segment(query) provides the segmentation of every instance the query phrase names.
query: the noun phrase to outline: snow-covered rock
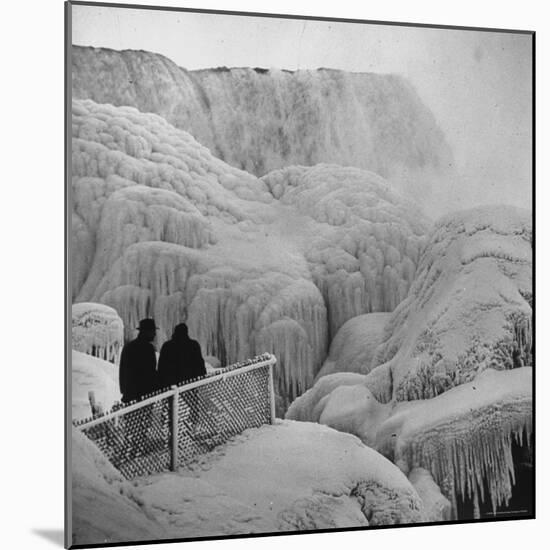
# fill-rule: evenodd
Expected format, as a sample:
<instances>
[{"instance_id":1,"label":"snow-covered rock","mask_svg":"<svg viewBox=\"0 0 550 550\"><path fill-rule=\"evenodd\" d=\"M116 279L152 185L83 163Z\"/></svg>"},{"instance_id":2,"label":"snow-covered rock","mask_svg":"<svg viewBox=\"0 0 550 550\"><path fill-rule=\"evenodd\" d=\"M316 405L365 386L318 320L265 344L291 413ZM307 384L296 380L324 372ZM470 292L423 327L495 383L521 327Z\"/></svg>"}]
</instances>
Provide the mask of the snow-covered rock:
<instances>
[{"instance_id":1,"label":"snow-covered rock","mask_svg":"<svg viewBox=\"0 0 550 550\"><path fill-rule=\"evenodd\" d=\"M104 412L110 410L115 402L120 401L121 396L119 391L118 378L118 366L111 363L73 349L71 362L72 366L71 398L72 414L72 420L87 418L92 414L89 398L89 391L94 392L96 404L101 407Z\"/></svg>"},{"instance_id":2,"label":"snow-covered rock","mask_svg":"<svg viewBox=\"0 0 550 550\"><path fill-rule=\"evenodd\" d=\"M73 349L117 364L123 344L124 328L122 320L114 309L103 304L83 302L72 304L72 334L71 341Z\"/></svg>"},{"instance_id":3,"label":"snow-covered rock","mask_svg":"<svg viewBox=\"0 0 550 550\"><path fill-rule=\"evenodd\" d=\"M178 128L187 131L217 156L230 164L260 176L270 171L295 164L310 165L326 162L372 170L386 177L407 172L409 188L413 180L418 182L413 192L427 193L429 189L425 176L427 171L437 171L449 165L452 159L451 151L433 115L422 102L414 88L402 76L365 73L352 73L329 69L289 71L240 68L187 71L161 55L144 51L115 50L74 46L72 50L72 73L73 97L121 106L132 106L143 112L157 113Z\"/></svg>"}]
</instances>

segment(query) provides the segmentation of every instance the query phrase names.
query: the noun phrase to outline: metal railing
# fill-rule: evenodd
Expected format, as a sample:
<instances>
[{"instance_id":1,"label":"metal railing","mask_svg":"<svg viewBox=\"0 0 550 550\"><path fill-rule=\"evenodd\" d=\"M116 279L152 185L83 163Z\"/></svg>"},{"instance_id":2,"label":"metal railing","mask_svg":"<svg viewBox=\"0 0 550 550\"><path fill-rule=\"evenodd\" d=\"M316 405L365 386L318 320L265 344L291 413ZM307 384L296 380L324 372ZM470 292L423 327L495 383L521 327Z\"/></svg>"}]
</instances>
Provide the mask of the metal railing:
<instances>
[{"instance_id":1,"label":"metal railing","mask_svg":"<svg viewBox=\"0 0 550 550\"><path fill-rule=\"evenodd\" d=\"M128 479L189 465L193 460L248 428L257 427L275 420L275 404L273 378L273 368L276 362L275 355L263 354L252 359L232 365L216 373L156 392L140 400L87 419L73 422L74 426L94 442L116 468Z\"/></svg>"}]
</instances>

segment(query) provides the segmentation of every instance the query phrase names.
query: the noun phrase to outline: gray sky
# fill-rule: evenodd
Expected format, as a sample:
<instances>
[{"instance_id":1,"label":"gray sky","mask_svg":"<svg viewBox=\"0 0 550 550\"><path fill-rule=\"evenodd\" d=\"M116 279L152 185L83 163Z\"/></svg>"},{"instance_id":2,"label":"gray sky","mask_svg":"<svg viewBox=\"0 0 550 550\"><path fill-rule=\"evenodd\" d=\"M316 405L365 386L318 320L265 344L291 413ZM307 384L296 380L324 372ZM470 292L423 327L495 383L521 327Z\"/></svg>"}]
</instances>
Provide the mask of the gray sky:
<instances>
[{"instance_id":1,"label":"gray sky","mask_svg":"<svg viewBox=\"0 0 550 550\"><path fill-rule=\"evenodd\" d=\"M459 178L446 184L447 200L462 202L460 206L488 203L504 203L531 208L531 77L532 79L531 39L528 35L326 22L129 9L78 6L73 6L73 43L117 49L142 49L163 54L187 69L223 66L244 66L294 69L311 69L326 67L358 72L398 73L408 77L437 119L453 149Z\"/></svg>"}]
</instances>

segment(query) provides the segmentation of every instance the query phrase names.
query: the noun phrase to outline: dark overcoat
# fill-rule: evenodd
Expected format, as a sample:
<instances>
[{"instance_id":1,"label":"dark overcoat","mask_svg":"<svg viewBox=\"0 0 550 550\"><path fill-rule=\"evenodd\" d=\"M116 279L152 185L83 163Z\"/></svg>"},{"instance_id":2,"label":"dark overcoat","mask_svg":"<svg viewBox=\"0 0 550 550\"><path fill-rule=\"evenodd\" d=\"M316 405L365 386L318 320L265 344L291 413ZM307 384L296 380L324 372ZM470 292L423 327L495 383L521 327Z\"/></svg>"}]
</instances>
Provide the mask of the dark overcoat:
<instances>
[{"instance_id":1,"label":"dark overcoat","mask_svg":"<svg viewBox=\"0 0 550 550\"><path fill-rule=\"evenodd\" d=\"M200 345L197 341L187 337L179 336L167 341L162 346L159 358L158 370L161 387L165 388L205 375L206 371L205 365L201 350Z\"/></svg>"},{"instance_id":2,"label":"dark overcoat","mask_svg":"<svg viewBox=\"0 0 550 550\"><path fill-rule=\"evenodd\" d=\"M157 390L159 387L157 370L156 369L156 356L155 349L152 343L139 336L136 339L126 344L123 348L121 355L119 370L119 377L120 389L122 396L122 401L127 402L141 398L145 395Z\"/></svg>"}]
</instances>

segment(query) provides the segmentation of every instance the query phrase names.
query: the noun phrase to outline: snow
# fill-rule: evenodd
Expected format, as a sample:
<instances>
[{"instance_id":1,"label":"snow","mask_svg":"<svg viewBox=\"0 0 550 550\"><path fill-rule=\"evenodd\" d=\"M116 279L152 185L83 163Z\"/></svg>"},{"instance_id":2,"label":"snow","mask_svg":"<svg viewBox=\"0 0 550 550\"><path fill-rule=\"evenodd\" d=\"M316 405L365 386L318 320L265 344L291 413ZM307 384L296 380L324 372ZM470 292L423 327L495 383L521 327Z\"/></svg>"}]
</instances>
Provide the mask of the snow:
<instances>
[{"instance_id":1,"label":"snow","mask_svg":"<svg viewBox=\"0 0 550 550\"><path fill-rule=\"evenodd\" d=\"M123 324L122 320L114 309L103 304L82 302L72 304L72 333L71 340L73 349L80 351L117 364L123 343Z\"/></svg>"},{"instance_id":2,"label":"snow","mask_svg":"<svg viewBox=\"0 0 550 550\"><path fill-rule=\"evenodd\" d=\"M72 366L71 399L73 420L86 418L92 415L89 399L89 392L93 390L97 406L101 406L104 412L110 410L115 402L120 401L121 397L118 384L118 366L111 363L73 349L71 362Z\"/></svg>"},{"instance_id":3,"label":"snow","mask_svg":"<svg viewBox=\"0 0 550 550\"><path fill-rule=\"evenodd\" d=\"M73 514L75 543L130 541L147 539L182 538L311 529L336 528L418 522L424 512L418 495L403 473L383 456L365 446L356 438L316 424L281 421L276 424L248 430L208 454L190 470L160 474L127 482L83 435L73 432Z\"/></svg>"},{"instance_id":4,"label":"snow","mask_svg":"<svg viewBox=\"0 0 550 550\"><path fill-rule=\"evenodd\" d=\"M410 473L408 478L422 500L424 507L424 521L431 523L441 521L447 521L452 519L452 511L451 504L448 499L444 496L428 471L423 468L414 468Z\"/></svg>"},{"instance_id":5,"label":"snow","mask_svg":"<svg viewBox=\"0 0 550 550\"><path fill-rule=\"evenodd\" d=\"M490 501L494 511L497 506L508 502L514 480L514 471L512 457L512 441L528 444L532 428L532 368L525 367L506 371L486 370L475 377L473 381L454 388L432 399L400 404L392 415L378 428L376 448L406 471L416 467L422 467L430 471L439 487L452 483L447 489L454 503L457 496L471 498L477 504L482 501ZM488 495L484 490L484 481L489 489Z\"/></svg>"},{"instance_id":6,"label":"snow","mask_svg":"<svg viewBox=\"0 0 550 550\"><path fill-rule=\"evenodd\" d=\"M403 474L382 456L361 444L357 438L314 424L283 421L276 424L249 430L207 456L191 472L182 471L179 478L171 474L164 474L148 480L141 488L141 498L153 507L162 508L172 519L182 498L190 499L196 489L202 501L210 499L213 510L207 514L208 518L223 517L215 508L225 509L238 503L229 517L233 521L242 514L252 517L252 527L269 531L314 529L400 523L418 520L421 514L421 506L417 495ZM165 491L175 478L185 487L184 498L175 490ZM210 529L217 528L216 534L221 528L211 521ZM227 517L221 524L223 529L227 529ZM187 509L194 509L193 504L187 503ZM207 529L202 535L214 534ZM193 473L198 479L188 478ZM177 521L187 521L182 517Z\"/></svg>"},{"instance_id":7,"label":"snow","mask_svg":"<svg viewBox=\"0 0 550 550\"><path fill-rule=\"evenodd\" d=\"M355 372L366 374L371 370L371 364L377 347L381 342L385 325L390 318L390 313L371 313L354 317L342 325L331 343L329 354L321 369L317 375L317 379L325 375L340 372Z\"/></svg>"},{"instance_id":8,"label":"snow","mask_svg":"<svg viewBox=\"0 0 550 550\"><path fill-rule=\"evenodd\" d=\"M513 481L512 441L528 444L532 426L532 392L531 367L508 370L487 369L476 376L472 381L453 388L431 399L383 404L376 400L368 389L368 376L349 373L342 373L325 376L291 405L285 416L289 419L318 422L357 436L365 443L388 457L408 475L417 467L428 471L455 509L457 498L471 498L474 502L489 501L493 508L506 503L510 497ZM447 514L445 502L431 494L429 509L434 506ZM489 488L489 495L484 492L484 481Z\"/></svg>"},{"instance_id":9,"label":"snow","mask_svg":"<svg viewBox=\"0 0 550 550\"><path fill-rule=\"evenodd\" d=\"M189 132L215 155L230 164L258 175L291 165L310 165L326 162L372 170L385 176L407 172L407 188L416 193L429 191L426 173L436 171L452 163L451 152L433 116L407 81L398 75L358 74L326 69L293 72L277 70L259 71L249 68L218 69L187 71L161 55L143 51L116 51L98 48L73 47L73 97L118 105L130 105L144 112L156 113L178 128ZM411 179L419 183L413 188ZM140 144L139 152L146 148Z\"/></svg>"},{"instance_id":10,"label":"snow","mask_svg":"<svg viewBox=\"0 0 550 550\"><path fill-rule=\"evenodd\" d=\"M406 298L393 312L385 328L385 334L373 361L369 387L377 398L386 401L392 398L403 400L430 398L452 387L471 380L478 373L487 368L508 369L514 366L512 355L514 346L518 346L525 366L531 363L532 274L531 213L511 206L479 207L442 218L432 230L420 258L415 279Z\"/></svg>"},{"instance_id":11,"label":"snow","mask_svg":"<svg viewBox=\"0 0 550 550\"><path fill-rule=\"evenodd\" d=\"M83 434L73 428L71 449L72 465L72 544L91 544L161 539L166 536L160 524L150 517L136 501L134 489Z\"/></svg>"},{"instance_id":12,"label":"snow","mask_svg":"<svg viewBox=\"0 0 550 550\"><path fill-rule=\"evenodd\" d=\"M321 164L310 168L290 167L272 172L261 178L273 195L283 204L293 208L298 214L314 221L311 237L304 250L315 283L321 291L327 306L329 333L331 339L346 321L363 313L392 311L405 297L414 277L419 251L423 245L428 223L416 204L404 198L382 178L372 172L326 164Z\"/></svg>"}]
</instances>

